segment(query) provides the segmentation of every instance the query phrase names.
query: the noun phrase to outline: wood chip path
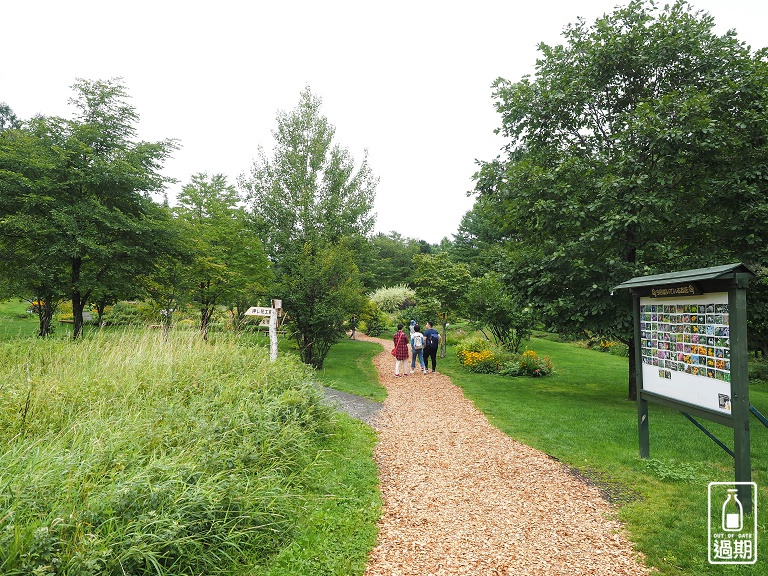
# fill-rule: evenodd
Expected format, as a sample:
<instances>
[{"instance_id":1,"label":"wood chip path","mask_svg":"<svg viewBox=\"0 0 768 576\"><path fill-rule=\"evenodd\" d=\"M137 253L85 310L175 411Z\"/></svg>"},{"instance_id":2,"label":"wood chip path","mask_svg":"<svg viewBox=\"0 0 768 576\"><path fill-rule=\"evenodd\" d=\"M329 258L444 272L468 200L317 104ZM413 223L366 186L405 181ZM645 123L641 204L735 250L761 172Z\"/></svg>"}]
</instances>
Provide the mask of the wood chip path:
<instances>
[{"instance_id":1,"label":"wood chip path","mask_svg":"<svg viewBox=\"0 0 768 576\"><path fill-rule=\"evenodd\" d=\"M384 506L380 521L378 544L371 553L365 576L490 575L649 575L616 519L616 510L601 497L597 489L581 482L545 454L513 440L492 426L447 376L438 373L395 378L391 341L358 335L360 339L379 342L385 350L373 360L389 396L374 424L380 438L374 454L378 465Z\"/></svg>"}]
</instances>

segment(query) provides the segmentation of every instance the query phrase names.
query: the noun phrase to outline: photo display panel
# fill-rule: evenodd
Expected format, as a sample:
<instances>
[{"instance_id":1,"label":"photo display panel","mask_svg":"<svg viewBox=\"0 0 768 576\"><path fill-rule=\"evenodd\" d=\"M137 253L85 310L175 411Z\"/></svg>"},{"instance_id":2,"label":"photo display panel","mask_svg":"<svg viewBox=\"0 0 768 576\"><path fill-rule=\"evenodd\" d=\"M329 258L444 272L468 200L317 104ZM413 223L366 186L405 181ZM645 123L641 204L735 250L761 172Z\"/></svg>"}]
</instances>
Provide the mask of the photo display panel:
<instances>
[{"instance_id":1,"label":"photo display panel","mask_svg":"<svg viewBox=\"0 0 768 576\"><path fill-rule=\"evenodd\" d=\"M730 331L728 293L710 293L698 296L667 298L640 297L640 321L643 377L643 389L676 400L717 411L731 414L730 357Z\"/></svg>"}]
</instances>

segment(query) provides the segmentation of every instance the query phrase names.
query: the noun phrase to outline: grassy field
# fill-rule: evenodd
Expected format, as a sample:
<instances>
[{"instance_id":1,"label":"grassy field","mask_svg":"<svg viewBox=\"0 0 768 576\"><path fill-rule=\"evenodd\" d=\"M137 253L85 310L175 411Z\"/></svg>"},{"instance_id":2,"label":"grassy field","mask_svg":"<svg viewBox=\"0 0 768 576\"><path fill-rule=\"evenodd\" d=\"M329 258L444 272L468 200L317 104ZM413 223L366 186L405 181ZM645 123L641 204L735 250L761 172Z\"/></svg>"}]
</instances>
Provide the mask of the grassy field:
<instances>
[{"instance_id":1,"label":"grassy field","mask_svg":"<svg viewBox=\"0 0 768 576\"><path fill-rule=\"evenodd\" d=\"M332 347L322 369L316 376L318 380L325 385L335 389L380 401L384 400L386 396L386 390L379 384L378 375L371 359L382 351L382 347L375 343L344 339Z\"/></svg>"},{"instance_id":2,"label":"grassy field","mask_svg":"<svg viewBox=\"0 0 768 576\"><path fill-rule=\"evenodd\" d=\"M380 508L376 469L371 457L376 435L365 426L327 409L308 369L289 356L270 364L266 348L254 348L249 341L220 334L205 344L195 331L173 333L167 343L157 331L130 330L96 332L76 343L59 336L47 339L17 338L0 342L0 574L255 574L273 576L293 574L361 574L375 538L375 524ZM17 325L27 319L4 317L0 325Z\"/></svg>"},{"instance_id":3,"label":"grassy field","mask_svg":"<svg viewBox=\"0 0 768 576\"><path fill-rule=\"evenodd\" d=\"M39 330L37 315L26 313L29 305L26 301L11 300L9 301L0 301L0 341L5 340L30 337L35 336Z\"/></svg>"},{"instance_id":4,"label":"grassy field","mask_svg":"<svg viewBox=\"0 0 768 576\"><path fill-rule=\"evenodd\" d=\"M642 460L638 455L636 403L627 400L627 359L563 343L534 338L528 347L554 359L557 374L544 378L509 378L469 373L460 366L451 348L439 366L489 418L492 423L517 440L539 449L573 467L600 485L617 500L619 517L626 522L631 538L646 556L648 564L655 567L664 575L767 574L768 544L765 537L768 517L758 509L758 564L754 566L713 566L708 564L707 548L708 528L707 487L711 481L733 482L733 459L676 411L651 404L649 415L651 440L650 459ZM753 480L758 484L760 504L768 495L768 430L752 418L751 433ZM764 413L768 413L768 389L763 384L750 386L750 402ZM729 428L705 421L705 426L728 445L733 444L733 431Z\"/></svg>"}]
</instances>

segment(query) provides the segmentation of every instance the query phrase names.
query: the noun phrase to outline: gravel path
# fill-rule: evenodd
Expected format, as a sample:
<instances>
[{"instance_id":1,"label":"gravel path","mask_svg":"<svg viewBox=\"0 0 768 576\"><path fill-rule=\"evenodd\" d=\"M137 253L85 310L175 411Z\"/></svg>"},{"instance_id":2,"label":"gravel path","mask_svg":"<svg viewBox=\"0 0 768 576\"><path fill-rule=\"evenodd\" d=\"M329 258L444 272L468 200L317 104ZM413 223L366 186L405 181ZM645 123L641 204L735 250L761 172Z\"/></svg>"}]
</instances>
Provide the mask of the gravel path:
<instances>
[{"instance_id":1,"label":"gravel path","mask_svg":"<svg viewBox=\"0 0 768 576\"><path fill-rule=\"evenodd\" d=\"M384 351L374 359L381 381L389 393L375 424L380 439L375 451L385 508L379 524L379 540L369 559L366 576L487 575L644 575L649 574L623 533L614 508L601 497L597 489L568 474L566 468L543 453L515 441L494 428L450 380L439 373L395 378L391 341L359 336L382 344Z\"/></svg>"},{"instance_id":2,"label":"gravel path","mask_svg":"<svg viewBox=\"0 0 768 576\"><path fill-rule=\"evenodd\" d=\"M378 415L382 407L383 402L379 402L360 396L340 391L327 387L323 387L323 394L326 402L332 407L345 413L354 418L373 426Z\"/></svg>"}]
</instances>

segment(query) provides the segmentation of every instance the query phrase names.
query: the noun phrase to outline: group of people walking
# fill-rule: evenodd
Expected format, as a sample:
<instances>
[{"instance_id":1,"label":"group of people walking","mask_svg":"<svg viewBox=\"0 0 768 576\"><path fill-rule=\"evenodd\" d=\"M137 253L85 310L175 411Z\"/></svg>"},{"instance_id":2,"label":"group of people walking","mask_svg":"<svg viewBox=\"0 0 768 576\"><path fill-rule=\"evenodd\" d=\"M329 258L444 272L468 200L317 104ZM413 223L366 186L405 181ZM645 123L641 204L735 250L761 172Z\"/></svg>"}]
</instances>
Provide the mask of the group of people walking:
<instances>
[{"instance_id":1,"label":"group of people walking","mask_svg":"<svg viewBox=\"0 0 768 576\"><path fill-rule=\"evenodd\" d=\"M406 360L411 359L410 375L415 372L417 359L423 374L427 374L430 358L432 367L431 372L435 372L437 352L441 337L438 331L434 329L431 322L427 322L426 328L422 334L420 324L412 320L409 327L410 338L404 333L404 324L398 324L397 331L393 337L394 346L393 354L395 358L395 377L409 376Z\"/></svg>"}]
</instances>

